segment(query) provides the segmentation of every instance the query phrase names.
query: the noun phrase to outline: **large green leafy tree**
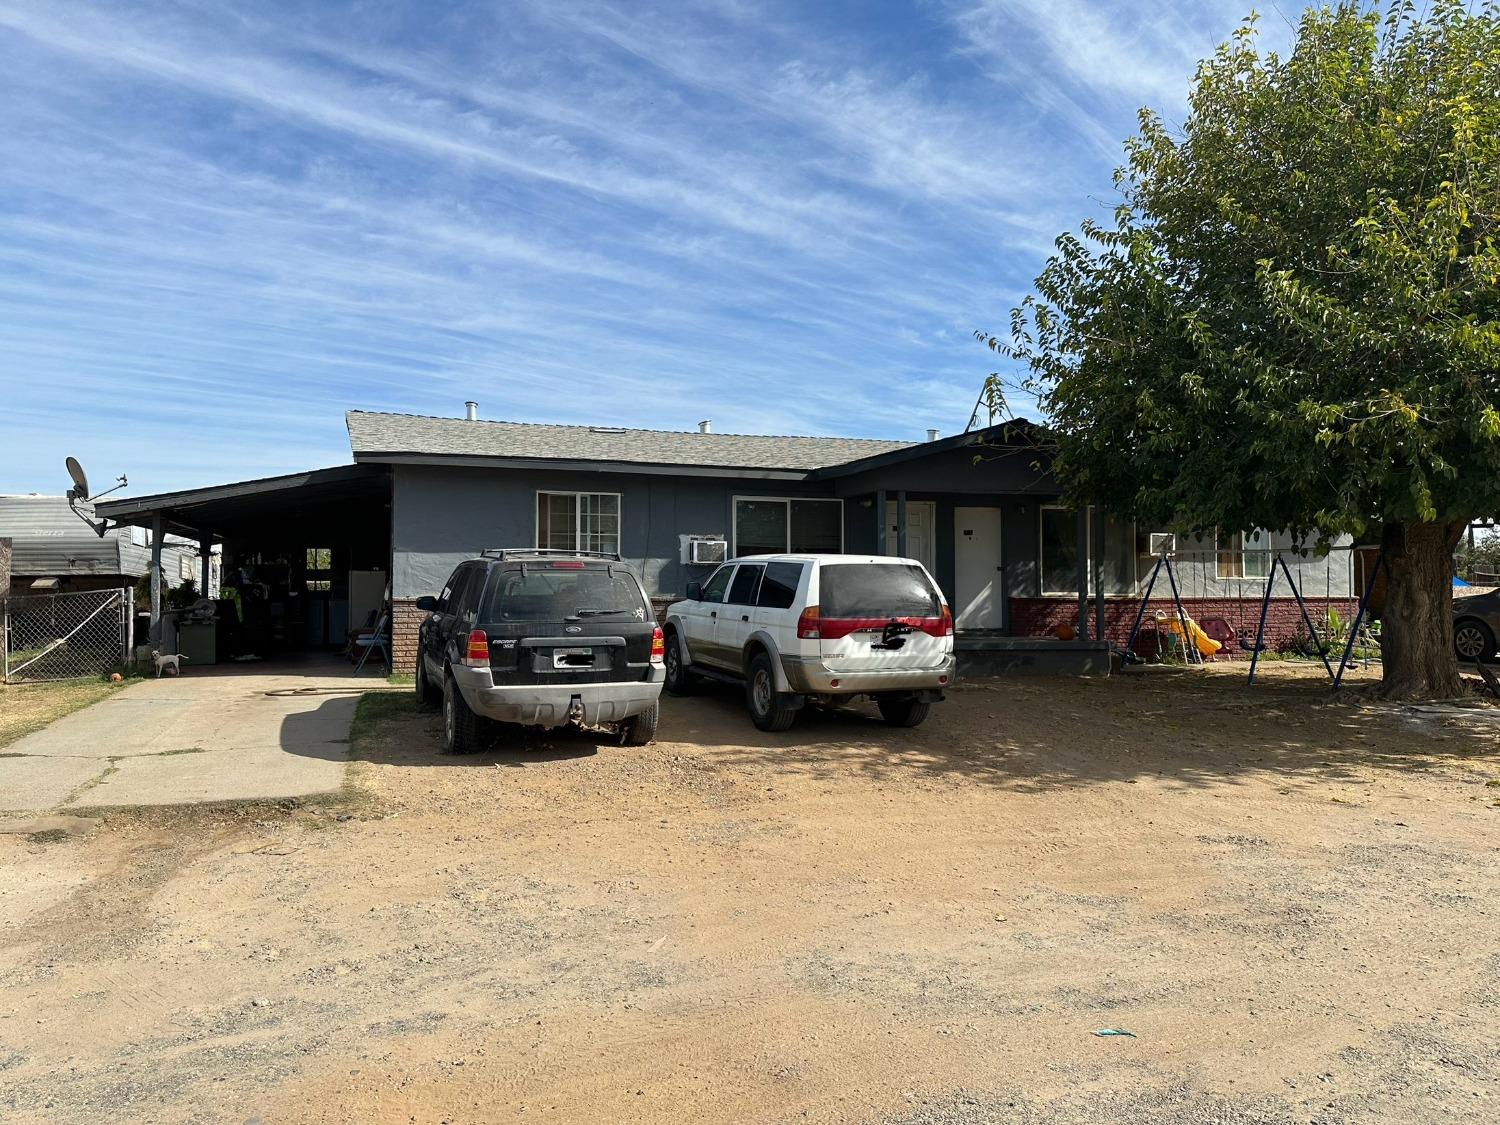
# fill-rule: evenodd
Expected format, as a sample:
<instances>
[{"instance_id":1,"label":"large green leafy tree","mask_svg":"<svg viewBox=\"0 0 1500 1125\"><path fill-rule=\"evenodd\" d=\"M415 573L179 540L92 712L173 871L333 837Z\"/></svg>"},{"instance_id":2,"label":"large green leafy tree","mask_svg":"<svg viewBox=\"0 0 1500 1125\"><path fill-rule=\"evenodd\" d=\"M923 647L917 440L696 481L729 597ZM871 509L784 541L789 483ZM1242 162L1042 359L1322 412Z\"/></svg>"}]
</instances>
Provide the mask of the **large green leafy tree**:
<instances>
[{"instance_id":1,"label":"large green leafy tree","mask_svg":"<svg viewBox=\"0 0 1500 1125\"><path fill-rule=\"evenodd\" d=\"M1452 550L1471 516L1500 510L1500 180L1500 7L1435 0L1426 15L1347 4L1306 13L1289 55L1259 52L1254 17L1199 68L1185 125L1175 130L1147 109L1115 180L1122 197L1112 225L1084 223L1081 237L1063 235L1029 299L1013 312L1010 339L988 338L992 348L1024 363L1056 431L1059 475L1072 496L1138 519L1191 530L1277 528L1327 541L1341 533L1378 537L1388 566L1383 692L1392 697L1450 697L1462 693L1452 645Z\"/></svg>"}]
</instances>

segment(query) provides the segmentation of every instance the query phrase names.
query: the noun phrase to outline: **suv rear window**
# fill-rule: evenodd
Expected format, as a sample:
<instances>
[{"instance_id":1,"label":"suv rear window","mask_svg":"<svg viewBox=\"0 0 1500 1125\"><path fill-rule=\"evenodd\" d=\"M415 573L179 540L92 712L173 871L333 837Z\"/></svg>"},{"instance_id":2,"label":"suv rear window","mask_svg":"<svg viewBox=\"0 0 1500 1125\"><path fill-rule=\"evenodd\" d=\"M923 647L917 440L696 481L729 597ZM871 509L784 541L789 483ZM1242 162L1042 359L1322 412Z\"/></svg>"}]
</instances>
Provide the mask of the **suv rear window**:
<instances>
[{"instance_id":1,"label":"suv rear window","mask_svg":"<svg viewBox=\"0 0 1500 1125\"><path fill-rule=\"evenodd\" d=\"M646 620L651 611L634 577L624 570L599 567L575 569L545 565L496 571L493 577L483 620L489 622L545 621L550 622L591 618Z\"/></svg>"},{"instance_id":2,"label":"suv rear window","mask_svg":"<svg viewBox=\"0 0 1500 1125\"><path fill-rule=\"evenodd\" d=\"M820 570L820 613L824 618L938 617L941 612L939 596L922 570L908 563L824 565Z\"/></svg>"}]
</instances>

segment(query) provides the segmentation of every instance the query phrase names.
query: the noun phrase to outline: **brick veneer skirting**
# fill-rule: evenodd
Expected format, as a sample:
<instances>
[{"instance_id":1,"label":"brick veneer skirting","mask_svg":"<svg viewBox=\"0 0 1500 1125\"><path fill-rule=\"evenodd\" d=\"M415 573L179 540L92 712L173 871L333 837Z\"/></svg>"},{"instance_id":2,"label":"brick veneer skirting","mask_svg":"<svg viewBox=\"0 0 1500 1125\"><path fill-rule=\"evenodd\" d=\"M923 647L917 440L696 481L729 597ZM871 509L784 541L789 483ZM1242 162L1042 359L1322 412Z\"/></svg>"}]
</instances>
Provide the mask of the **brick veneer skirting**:
<instances>
[{"instance_id":1,"label":"brick veneer skirting","mask_svg":"<svg viewBox=\"0 0 1500 1125\"><path fill-rule=\"evenodd\" d=\"M1051 636L1059 625L1077 625L1077 599L1051 598L1009 598L1011 634L1018 636ZM1188 615L1198 621L1215 616L1224 618L1237 633L1242 631L1253 637L1258 627L1261 599L1209 598L1184 598L1181 602ZM1301 615L1295 599L1289 596L1271 598L1266 627L1266 643L1271 648L1295 635L1302 626ZM1140 605L1139 598L1105 598L1106 636L1112 643L1124 647ZM1330 606L1348 622L1358 609L1357 598L1312 598L1304 599L1315 624L1319 624ZM1147 608L1146 621L1150 622L1156 612L1175 615L1175 606L1171 599L1153 597ZM1089 630L1092 634L1095 607L1091 598L1088 611Z\"/></svg>"},{"instance_id":2,"label":"brick veneer skirting","mask_svg":"<svg viewBox=\"0 0 1500 1125\"><path fill-rule=\"evenodd\" d=\"M420 624L428 615L426 611L418 610L415 605L415 599L392 599L392 662L395 673L414 674L416 666L418 631Z\"/></svg>"}]
</instances>

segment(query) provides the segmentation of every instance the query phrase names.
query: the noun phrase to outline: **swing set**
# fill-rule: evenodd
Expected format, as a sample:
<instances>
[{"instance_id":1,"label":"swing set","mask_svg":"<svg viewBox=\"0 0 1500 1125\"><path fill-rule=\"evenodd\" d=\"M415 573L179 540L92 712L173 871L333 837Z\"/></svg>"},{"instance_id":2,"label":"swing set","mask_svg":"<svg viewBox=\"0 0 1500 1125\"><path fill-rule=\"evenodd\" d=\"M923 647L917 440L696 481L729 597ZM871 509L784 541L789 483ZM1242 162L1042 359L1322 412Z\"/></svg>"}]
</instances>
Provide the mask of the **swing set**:
<instances>
[{"instance_id":1,"label":"swing set","mask_svg":"<svg viewBox=\"0 0 1500 1125\"><path fill-rule=\"evenodd\" d=\"M1355 617L1351 623L1336 672L1329 658L1330 645L1323 642L1296 580L1281 551L1276 551L1273 556L1264 590L1247 683L1254 684L1260 656L1266 645L1265 636L1271 601L1277 580L1278 568L1290 588L1311 642L1336 690L1341 686L1343 676L1353 661L1354 644L1365 622L1376 580L1384 563L1383 555L1378 555L1368 574ZM1169 550L1163 550L1151 569L1127 645L1127 651L1134 654L1156 582L1162 573L1166 573L1177 621L1170 623L1172 634L1181 636L1186 663L1203 665L1204 657L1193 640L1194 626L1183 605L1180 587ZM1241 630L1245 626L1241 609Z\"/></svg>"}]
</instances>

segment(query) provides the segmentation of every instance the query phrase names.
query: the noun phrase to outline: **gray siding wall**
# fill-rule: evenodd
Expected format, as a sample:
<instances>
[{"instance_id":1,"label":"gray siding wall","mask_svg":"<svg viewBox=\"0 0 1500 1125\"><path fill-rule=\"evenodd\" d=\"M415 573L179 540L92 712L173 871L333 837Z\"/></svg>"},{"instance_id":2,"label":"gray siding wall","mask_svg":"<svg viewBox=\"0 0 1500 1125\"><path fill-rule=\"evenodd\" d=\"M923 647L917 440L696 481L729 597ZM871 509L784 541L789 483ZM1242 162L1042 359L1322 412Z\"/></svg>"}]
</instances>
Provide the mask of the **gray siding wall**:
<instances>
[{"instance_id":1,"label":"gray siding wall","mask_svg":"<svg viewBox=\"0 0 1500 1125\"><path fill-rule=\"evenodd\" d=\"M1008 499L1002 503L1007 595L1025 598L1043 596L1040 586L1040 504L1034 501ZM1181 595L1186 598L1261 598L1265 592L1264 578L1220 578L1215 539L1179 536L1173 567ZM1330 598L1358 597L1359 591L1353 589L1349 536L1340 538L1327 556L1295 554L1296 541L1284 534L1276 533L1270 536L1270 552L1283 551L1285 560L1304 597ZM1105 591L1111 597L1143 592L1156 558L1146 553L1149 538L1143 526L1109 523L1104 548L1107 561ZM1292 591L1278 570L1273 596L1290 598ZM1165 572L1158 579L1152 597L1170 596L1170 589Z\"/></svg>"},{"instance_id":2,"label":"gray siding wall","mask_svg":"<svg viewBox=\"0 0 1500 1125\"><path fill-rule=\"evenodd\" d=\"M455 565L486 547L535 546L537 491L618 492L621 496L621 554L636 568L651 596L682 595L688 582L706 578L713 567L682 565L680 537L689 534L717 534L731 539L733 496L827 496L827 488L786 481L717 479L679 476L397 465L394 470L392 515L393 597L406 598L437 593Z\"/></svg>"},{"instance_id":3,"label":"gray siding wall","mask_svg":"<svg viewBox=\"0 0 1500 1125\"><path fill-rule=\"evenodd\" d=\"M1029 461L1017 456L1009 465L984 465L985 488L968 488L973 453L955 450L942 472L929 477L923 461L875 475L811 484L751 479L425 466L395 466L393 481L392 540L394 597L409 598L438 592L455 565L486 547L535 545L537 491L615 492L621 494L622 555L637 569L652 596L682 595L688 582L705 578L712 568L680 564L680 536L715 533L732 539L733 496L828 496L835 486L844 503L845 550L855 554L875 552L877 512L852 485L888 487L890 499L903 486L911 499L936 499L936 577L950 599L954 596L953 525L956 505L995 506L1001 508L1005 595L1013 597L1041 597L1039 578L1040 506L1051 499L1051 483L1034 479ZM1174 564L1183 597L1260 597L1265 585L1258 579L1218 579L1214 541L1181 540ZM1106 542L1107 595L1130 596L1143 586L1155 559L1135 555L1146 536L1130 526L1111 523ZM1351 596L1349 551L1337 550L1327 557L1285 556L1306 597ZM1009 478L1014 486L1030 483L1031 495L1000 495L996 474ZM1288 536L1272 536L1272 550L1293 547ZM1277 596L1291 595L1283 577L1276 585ZM937 486L945 478L960 487ZM1165 594L1164 578L1155 594Z\"/></svg>"},{"instance_id":4,"label":"gray siding wall","mask_svg":"<svg viewBox=\"0 0 1500 1125\"><path fill-rule=\"evenodd\" d=\"M1335 598L1358 597L1361 591L1353 589L1350 537L1340 537L1326 557L1311 553L1304 556L1294 552L1298 544L1292 537L1282 533L1272 533L1269 548L1273 552L1280 550L1304 597ZM1181 591L1184 597L1263 597L1265 586L1264 579L1219 578L1216 545L1212 537L1202 539L1178 537L1179 555L1173 560ZM1278 567L1273 597L1291 597L1291 590ZM1148 556L1138 560L1139 582L1145 584L1154 560Z\"/></svg>"}]
</instances>

